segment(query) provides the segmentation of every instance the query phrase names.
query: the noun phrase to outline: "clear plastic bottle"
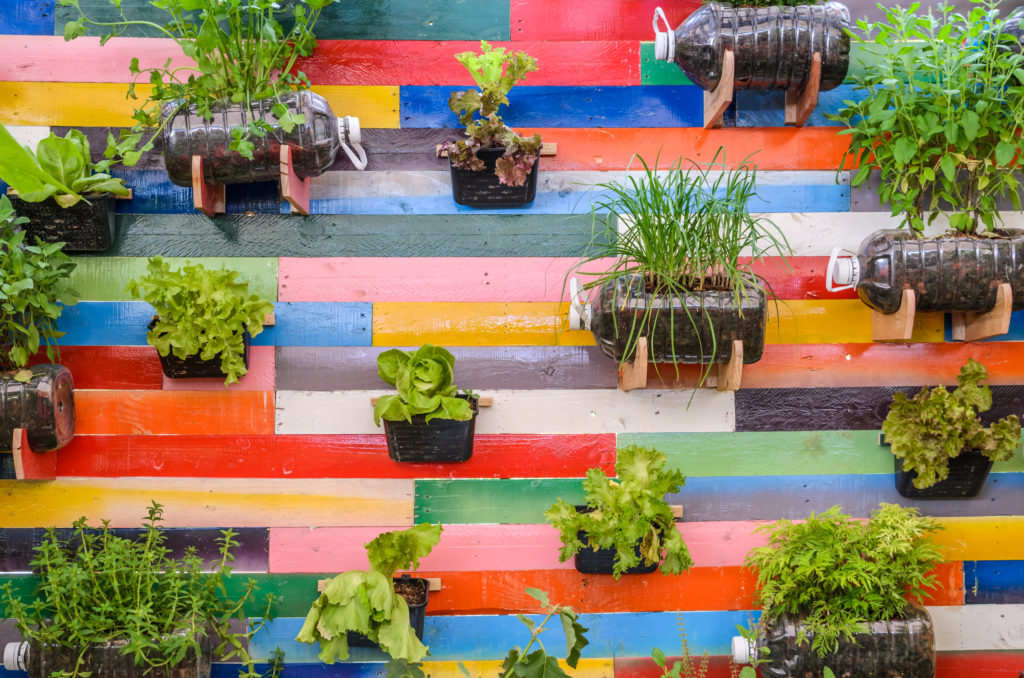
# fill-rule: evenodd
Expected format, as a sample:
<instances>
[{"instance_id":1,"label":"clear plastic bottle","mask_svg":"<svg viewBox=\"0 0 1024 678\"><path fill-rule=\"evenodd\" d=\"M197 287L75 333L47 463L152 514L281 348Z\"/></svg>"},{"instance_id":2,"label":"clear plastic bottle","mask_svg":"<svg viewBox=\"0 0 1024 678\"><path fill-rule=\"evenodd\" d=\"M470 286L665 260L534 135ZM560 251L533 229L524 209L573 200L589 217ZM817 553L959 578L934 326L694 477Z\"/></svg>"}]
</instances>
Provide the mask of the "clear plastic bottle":
<instances>
[{"instance_id":1,"label":"clear plastic bottle","mask_svg":"<svg viewBox=\"0 0 1024 678\"><path fill-rule=\"evenodd\" d=\"M1002 33L1017 37L1017 53L1024 53L1024 6L1020 6L1007 17Z\"/></svg>"},{"instance_id":2,"label":"clear plastic bottle","mask_svg":"<svg viewBox=\"0 0 1024 678\"><path fill-rule=\"evenodd\" d=\"M96 645L89 648L82 657L83 664L79 667L79 671L91 671L93 676L105 678L209 678L211 670L210 655L210 639L204 636L200 641L200 652L189 649L180 663L151 669L146 665L136 665L132 654L124 654L120 651L127 641L115 641L105 645ZM45 678L54 673L73 671L81 654L78 647L44 646L34 642L7 643L4 650L4 668L9 671L26 671L30 678Z\"/></svg>"},{"instance_id":3,"label":"clear plastic bottle","mask_svg":"<svg viewBox=\"0 0 1024 678\"><path fill-rule=\"evenodd\" d=\"M26 382L17 381L10 373L0 375L0 442L0 450L11 443L14 429L21 428L27 431L30 448L39 452L60 449L73 439L75 423L74 388L72 374L66 367L52 364L43 364L31 367L32 377Z\"/></svg>"},{"instance_id":4,"label":"clear plastic bottle","mask_svg":"<svg viewBox=\"0 0 1024 678\"><path fill-rule=\"evenodd\" d=\"M713 90L721 79L724 50L733 50L735 67L735 89L766 89L800 90L809 78L814 52L821 53L821 90L830 90L841 84L846 76L849 64L850 39L845 30L850 22L848 9L838 2L790 7L738 7L712 2L700 7L673 31L662 9L657 7L654 19L656 59L676 63L693 82L705 90ZM659 16L664 22L667 32L659 31Z\"/></svg>"},{"instance_id":5,"label":"clear plastic bottle","mask_svg":"<svg viewBox=\"0 0 1024 678\"><path fill-rule=\"evenodd\" d=\"M294 112L305 115L306 121L287 133L281 129L271 110L277 99L266 99L253 102L248 110L243 103L231 104L215 109L213 119L205 120L195 109L179 108L176 102L167 102L163 109L165 118L170 115L162 133L163 153L167 172L172 182L180 186L192 187L192 155L202 156L205 182L212 184L232 184L274 180L280 176L280 146L286 143L293 147L292 161L299 177L305 178L319 175L331 167L339 150L344 150L356 167L362 170L366 165L366 156L360 145L361 135L358 118L348 116L338 119L324 98L308 90L283 95L281 101ZM255 147L252 159L243 158L237 151L229 150L232 129L247 124L252 118L263 118L274 128L263 137L250 136Z\"/></svg>"}]
</instances>

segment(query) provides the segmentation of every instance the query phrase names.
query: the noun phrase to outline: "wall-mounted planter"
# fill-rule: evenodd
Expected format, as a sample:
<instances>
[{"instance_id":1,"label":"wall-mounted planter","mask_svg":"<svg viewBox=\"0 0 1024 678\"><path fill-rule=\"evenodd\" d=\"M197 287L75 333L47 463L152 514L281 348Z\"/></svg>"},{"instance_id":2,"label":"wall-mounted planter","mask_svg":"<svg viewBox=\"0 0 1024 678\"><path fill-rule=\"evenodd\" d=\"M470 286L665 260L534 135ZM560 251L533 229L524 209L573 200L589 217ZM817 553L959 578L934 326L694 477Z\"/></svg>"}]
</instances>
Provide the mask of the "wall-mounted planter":
<instances>
[{"instance_id":1,"label":"wall-mounted planter","mask_svg":"<svg viewBox=\"0 0 1024 678\"><path fill-rule=\"evenodd\" d=\"M164 375L169 378L218 378L223 379L225 375L221 368L220 353L209 360L202 359L199 354L192 355L182 359L170 352L165 356L159 356L162 370ZM243 332L244 351L243 356L244 365L248 370L249 364L251 338L249 332ZM152 331L158 318L154 317L146 328Z\"/></svg>"},{"instance_id":2,"label":"wall-mounted planter","mask_svg":"<svg viewBox=\"0 0 1024 678\"><path fill-rule=\"evenodd\" d=\"M402 420L397 421L383 420L389 456L393 461L400 462L427 463L449 463L466 461L471 457L475 430L475 420L479 412L479 398L472 398L470 402L473 415L471 419L464 421L436 418L427 423L424 415L413 415L412 423ZM459 394L459 398L466 399L467 395Z\"/></svg>"},{"instance_id":3,"label":"wall-mounted planter","mask_svg":"<svg viewBox=\"0 0 1024 678\"><path fill-rule=\"evenodd\" d=\"M485 168L481 170L470 170L454 168L449 158L453 197L456 203L477 208L508 208L525 206L532 202L535 198L539 165L539 152L525 184L521 186L511 186L500 183L495 173L496 161L504 155L504 148L486 148L477 150L477 157L484 162Z\"/></svg>"},{"instance_id":4,"label":"wall-mounted planter","mask_svg":"<svg viewBox=\"0 0 1024 678\"><path fill-rule=\"evenodd\" d=\"M596 550L591 548L585 532L581 531L576 535L584 546L574 555L574 565L577 571L586 574L606 574L611 575L614 571L615 549L609 548L600 548ZM657 570L660 563L647 564L643 561L638 544L635 548L635 552L641 564L627 569L623 574L648 574ZM593 509L586 505L575 505L574 508L580 513L589 512Z\"/></svg>"},{"instance_id":5,"label":"wall-mounted planter","mask_svg":"<svg viewBox=\"0 0 1024 678\"><path fill-rule=\"evenodd\" d=\"M23 201L17 193L9 189L7 193L17 214L30 220L22 227L26 234L26 243L33 244L36 237L46 242L66 242L63 251L68 253L103 252L110 248L115 238L115 210L116 196L111 193L84 195L85 199L68 208L61 207L52 199L36 202Z\"/></svg>"},{"instance_id":6,"label":"wall-mounted planter","mask_svg":"<svg viewBox=\"0 0 1024 678\"><path fill-rule=\"evenodd\" d=\"M135 666L133 654L124 654L120 651L126 641L114 641L109 644L92 646L83 654L79 648L70 648L34 643L10 643L4 649L4 669L26 671L30 678L44 678L58 672L70 673L77 668L79 672L90 671L92 675L107 678L209 678L211 670L211 657L210 640L208 636L200 640L200 651L188 650L181 662L170 666L155 667ZM77 664L81 654L83 664Z\"/></svg>"},{"instance_id":7,"label":"wall-mounted planter","mask_svg":"<svg viewBox=\"0 0 1024 678\"><path fill-rule=\"evenodd\" d=\"M0 373L0 449L7 449L14 436L15 429L26 429L30 447L37 452L60 449L70 442L74 435L75 420L74 385L71 373L66 367L52 364L43 364L28 368L33 376L26 382L15 380L14 372Z\"/></svg>"},{"instance_id":8,"label":"wall-mounted planter","mask_svg":"<svg viewBox=\"0 0 1024 678\"><path fill-rule=\"evenodd\" d=\"M418 578L403 575L393 578L395 592L404 597L409 608L409 622L417 637L422 641L424 632L425 610L429 595L429 580L422 578ZM359 647L377 647L377 644L371 641L363 634L354 632L347 632L347 640L349 645Z\"/></svg>"},{"instance_id":9,"label":"wall-mounted planter","mask_svg":"<svg viewBox=\"0 0 1024 678\"><path fill-rule=\"evenodd\" d=\"M948 477L926 488L917 489L913 483L918 475L916 471L902 471L902 459L894 456L895 468L895 486L901 496L911 499L951 499L976 497L982 489L993 464L991 460L979 452L971 450L965 450L956 457L950 458L948 462Z\"/></svg>"}]
</instances>

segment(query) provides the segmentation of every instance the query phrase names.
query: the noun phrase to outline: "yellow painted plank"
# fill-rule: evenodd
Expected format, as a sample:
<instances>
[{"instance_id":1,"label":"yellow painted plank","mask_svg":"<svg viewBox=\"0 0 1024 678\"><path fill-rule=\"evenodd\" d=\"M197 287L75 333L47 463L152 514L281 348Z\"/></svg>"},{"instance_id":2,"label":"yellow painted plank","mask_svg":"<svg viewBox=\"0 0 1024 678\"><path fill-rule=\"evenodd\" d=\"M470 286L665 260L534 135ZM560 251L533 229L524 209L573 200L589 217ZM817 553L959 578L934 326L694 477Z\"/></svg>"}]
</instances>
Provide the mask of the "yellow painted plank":
<instances>
[{"instance_id":1,"label":"yellow painted plank","mask_svg":"<svg viewBox=\"0 0 1024 678\"><path fill-rule=\"evenodd\" d=\"M0 122L5 124L30 125L117 126L129 126L133 123L131 116L135 106L143 101L150 89L148 85L137 86L138 100L127 99L127 85L118 83L65 83L0 81ZM398 128L399 87L394 86L323 86L312 88L327 99L337 114L358 116L363 127Z\"/></svg>"},{"instance_id":2,"label":"yellow painted plank","mask_svg":"<svg viewBox=\"0 0 1024 678\"><path fill-rule=\"evenodd\" d=\"M946 528L937 533L935 542L947 549L944 554L946 561L1001 560L1024 560L1024 516L1011 516L1009 517L950 517L937 519Z\"/></svg>"},{"instance_id":3,"label":"yellow painted plank","mask_svg":"<svg viewBox=\"0 0 1024 678\"><path fill-rule=\"evenodd\" d=\"M595 345L591 332L566 330L567 305L548 302L503 303L441 302L377 302L373 309L373 344L383 346L408 346L426 343L454 346L559 345ZM766 340L767 344L871 343L870 309L858 300L791 300L777 305L770 303ZM943 342L943 314L919 314L912 342Z\"/></svg>"},{"instance_id":4,"label":"yellow painted plank","mask_svg":"<svg viewBox=\"0 0 1024 678\"><path fill-rule=\"evenodd\" d=\"M558 662L567 674L577 678L614 678L614 659L580 659L576 669L570 668L562 659ZM424 673L432 678L466 678L459 666L460 662L452 662L423 662ZM461 662L468 670L470 676L491 676L496 675L501 672L502 661L496 661L477 660Z\"/></svg>"},{"instance_id":5,"label":"yellow painted plank","mask_svg":"<svg viewBox=\"0 0 1024 678\"><path fill-rule=\"evenodd\" d=\"M93 524L107 518L115 528L139 526L151 499L165 505L163 526L168 527L287 527L412 525L414 480L357 479L224 479L198 478L62 478L54 481L28 481L0 480L0 528L69 527L77 519L85 515Z\"/></svg>"}]
</instances>

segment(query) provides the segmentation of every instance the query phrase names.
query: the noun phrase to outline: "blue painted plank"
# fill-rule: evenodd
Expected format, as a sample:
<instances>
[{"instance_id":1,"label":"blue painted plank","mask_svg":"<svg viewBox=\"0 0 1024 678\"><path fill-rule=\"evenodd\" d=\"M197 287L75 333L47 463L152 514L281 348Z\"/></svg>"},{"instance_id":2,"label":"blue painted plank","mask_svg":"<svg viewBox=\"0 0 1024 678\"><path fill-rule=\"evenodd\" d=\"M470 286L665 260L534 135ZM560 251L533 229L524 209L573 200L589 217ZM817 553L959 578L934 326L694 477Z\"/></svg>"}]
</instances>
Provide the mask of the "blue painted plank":
<instances>
[{"instance_id":1,"label":"blue painted plank","mask_svg":"<svg viewBox=\"0 0 1024 678\"><path fill-rule=\"evenodd\" d=\"M510 105L502 109L504 122L514 127L632 127L646 128L669 127L701 127L703 123L703 92L697 86L624 86L618 87L545 86L541 87L518 87L509 95ZM400 127L405 128L429 128L460 127L458 120L448 107L449 95L453 92L465 90L465 87L434 86L402 86L400 90Z\"/></svg>"},{"instance_id":2,"label":"blue painted plank","mask_svg":"<svg viewBox=\"0 0 1024 678\"><path fill-rule=\"evenodd\" d=\"M54 35L54 0L3 0L0 4L0 35Z\"/></svg>"},{"instance_id":3,"label":"blue painted plank","mask_svg":"<svg viewBox=\"0 0 1024 678\"><path fill-rule=\"evenodd\" d=\"M133 200L118 200L117 213L133 213L144 214L155 213L174 214L195 212L192 188L174 185L163 170L126 170L122 169L111 172L124 180L133 190ZM261 214L280 213L281 207L278 181L226 185L226 214L243 214L250 212Z\"/></svg>"},{"instance_id":4,"label":"blue painted plank","mask_svg":"<svg viewBox=\"0 0 1024 678\"><path fill-rule=\"evenodd\" d=\"M735 93L735 127L784 127L784 109L785 93L781 91L762 92L743 90ZM805 126L835 126L844 127L839 123L830 121L825 118L825 114L834 114L844 107L843 100L857 101L863 98L863 93L855 93L852 85L842 85L832 90L820 93L817 107L808 120Z\"/></svg>"},{"instance_id":5,"label":"blue painted plank","mask_svg":"<svg viewBox=\"0 0 1024 678\"><path fill-rule=\"evenodd\" d=\"M276 325L265 328L261 334L253 338L253 344L263 346L371 346L371 328L372 304L363 302L319 302L285 303L275 303ZM116 346L146 345L146 327L155 310L146 302L95 302L81 302L65 309L58 323L59 329L67 334L59 340L60 345L73 346L111 345Z\"/></svg>"},{"instance_id":6,"label":"blue painted plank","mask_svg":"<svg viewBox=\"0 0 1024 678\"><path fill-rule=\"evenodd\" d=\"M999 341L1003 342L1012 341L1024 341L1024 310L1011 312L1011 320L1008 333L987 338L980 341ZM945 341L952 341L952 314L946 314L945 319Z\"/></svg>"},{"instance_id":7,"label":"blue painted plank","mask_svg":"<svg viewBox=\"0 0 1024 678\"><path fill-rule=\"evenodd\" d=\"M965 604L1017 604L1024 603L1024 562L1001 560L999 561L974 561L964 562L964 580Z\"/></svg>"},{"instance_id":8,"label":"blue painted plank","mask_svg":"<svg viewBox=\"0 0 1024 678\"><path fill-rule=\"evenodd\" d=\"M736 626L757 620L759 611L731 611L581 614L580 621L588 630L586 635L590 643L583 649L583 658L598 658L648 656L654 647L675 648L679 643L679 619L684 621L691 651L696 655L706 652L712 655L727 655ZM513 645L524 645L529 637L526 627L514 615L480 615L476 616L426 616L423 642L429 646L432 661L463 660L501 660ZM286 664L317 662L318 646L294 641L303 623L303 618L285 617L276 619L255 636L248 647L255 656L266 656L278 646L284 651ZM559 624L549 624L540 638L549 653L564 658L565 646L563 632ZM378 649L353 647L351 660L355 662L382 661L385 657ZM538 623L543 618L538 615L527 615Z\"/></svg>"}]
</instances>

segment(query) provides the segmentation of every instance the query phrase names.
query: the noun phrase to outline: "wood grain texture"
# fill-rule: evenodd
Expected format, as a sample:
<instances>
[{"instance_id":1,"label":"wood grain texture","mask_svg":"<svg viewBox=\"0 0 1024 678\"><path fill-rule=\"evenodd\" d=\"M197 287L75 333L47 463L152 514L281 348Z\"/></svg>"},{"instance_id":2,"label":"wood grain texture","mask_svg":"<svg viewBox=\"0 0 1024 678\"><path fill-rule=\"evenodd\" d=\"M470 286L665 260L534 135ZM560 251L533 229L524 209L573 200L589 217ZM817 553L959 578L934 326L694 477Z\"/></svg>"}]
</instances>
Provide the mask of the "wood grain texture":
<instances>
[{"instance_id":1,"label":"wood grain texture","mask_svg":"<svg viewBox=\"0 0 1024 678\"><path fill-rule=\"evenodd\" d=\"M508 390L494 393L494 405L478 416L475 426L477 434L574 434L619 433L629 431L733 431L731 394L708 390L693 392L646 391L627 394L616 390ZM276 395L277 418L276 429L277 434L378 434L372 420L369 398L387 393L379 391L334 391L324 392L278 391Z\"/></svg>"},{"instance_id":2,"label":"wood grain texture","mask_svg":"<svg viewBox=\"0 0 1024 678\"><path fill-rule=\"evenodd\" d=\"M624 3L614 0L593 0L587 4L585 11L577 4L569 0L511 0L511 33L513 41L542 40L652 40L651 18L659 3L653 0L634 0ZM697 2L687 0L672 5L668 15L673 27L701 5Z\"/></svg>"},{"instance_id":3,"label":"wood grain texture","mask_svg":"<svg viewBox=\"0 0 1024 678\"><path fill-rule=\"evenodd\" d=\"M1024 603L1024 563L1018 561L1004 560L1002 561L974 561L964 563L965 604L993 604Z\"/></svg>"},{"instance_id":4,"label":"wood grain texture","mask_svg":"<svg viewBox=\"0 0 1024 678\"><path fill-rule=\"evenodd\" d=\"M521 476L582 477L588 468L599 467L613 473L615 435L475 435L473 455L469 461L458 464L413 464L392 462L388 456L383 434L375 435L248 435L244 436L206 435L153 436L149 435L77 436L58 454L58 473L63 476L86 476L109 477L134 476L164 477L335 478L514 477Z\"/></svg>"},{"instance_id":5,"label":"wood grain texture","mask_svg":"<svg viewBox=\"0 0 1024 678\"><path fill-rule=\"evenodd\" d=\"M226 525L238 527L310 527L326 525L412 525L412 481L375 479L281 480L166 478L127 478L121 479L63 478L45 483L28 483L8 480L0 481L0 492L6 499L0 510L0 528L17 528L45 526L68 527L83 514L93 521L109 518L111 527L136 527L152 499L164 505L164 527L203 527Z\"/></svg>"},{"instance_id":6,"label":"wood grain texture","mask_svg":"<svg viewBox=\"0 0 1024 678\"><path fill-rule=\"evenodd\" d=\"M53 33L55 0L9 0L0 16L0 35L48 35Z\"/></svg>"},{"instance_id":7,"label":"wood grain texture","mask_svg":"<svg viewBox=\"0 0 1024 678\"><path fill-rule=\"evenodd\" d=\"M125 290L128 282L145 274L148 259L144 257L91 257L79 256L73 258L77 266L69 279L82 300L97 301L128 301L133 297ZM271 257L259 258L227 257L221 258L205 258L200 262L182 258L164 258L174 271L186 263L201 263L206 269L229 269L240 273L236 280L247 282L249 294L256 294L272 302L277 300L278 259Z\"/></svg>"},{"instance_id":8,"label":"wood grain texture","mask_svg":"<svg viewBox=\"0 0 1024 678\"><path fill-rule=\"evenodd\" d=\"M1024 540L1020 539L1024 525L1024 517L1019 515L1008 517L977 517L945 518L940 521L945 528L936 535L935 541L941 546L945 547L945 559L950 560L1024 560Z\"/></svg>"},{"instance_id":9,"label":"wood grain texture","mask_svg":"<svg viewBox=\"0 0 1024 678\"><path fill-rule=\"evenodd\" d=\"M934 623L936 649L959 651L1024 650L1024 605L1016 604L1006 605L975 605L947 608L929 608Z\"/></svg>"},{"instance_id":10,"label":"wood grain texture","mask_svg":"<svg viewBox=\"0 0 1024 678\"><path fill-rule=\"evenodd\" d=\"M60 349L58 361L71 371L76 389L106 389L127 390L162 389L163 375L156 349L148 346L65 346ZM49 363L44 353L39 353L30 360L30 364Z\"/></svg>"},{"instance_id":11,"label":"wood grain texture","mask_svg":"<svg viewBox=\"0 0 1024 678\"><path fill-rule=\"evenodd\" d=\"M275 388L275 349L271 346L250 346L248 370L235 384L225 385L223 378L169 378L165 376L162 381L162 390L167 391L253 391L273 392Z\"/></svg>"},{"instance_id":12,"label":"wood grain texture","mask_svg":"<svg viewBox=\"0 0 1024 678\"><path fill-rule=\"evenodd\" d=\"M137 434L160 435L203 434L210 435L248 435L269 434L273 432L274 412L274 393L265 391L221 391L79 391L75 394L76 406L76 433L80 435L128 435Z\"/></svg>"}]
</instances>

